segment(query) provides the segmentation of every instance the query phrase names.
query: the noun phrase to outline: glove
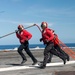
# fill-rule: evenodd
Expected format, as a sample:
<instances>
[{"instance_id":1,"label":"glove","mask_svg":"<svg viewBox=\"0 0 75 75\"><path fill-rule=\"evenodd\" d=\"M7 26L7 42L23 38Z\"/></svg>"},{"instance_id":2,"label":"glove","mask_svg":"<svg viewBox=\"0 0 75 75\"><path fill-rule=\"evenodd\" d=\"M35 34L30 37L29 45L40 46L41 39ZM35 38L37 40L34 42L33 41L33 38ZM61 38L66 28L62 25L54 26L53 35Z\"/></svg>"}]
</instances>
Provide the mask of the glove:
<instances>
[{"instance_id":1,"label":"glove","mask_svg":"<svg viewBox=\"0 0 75 75\"><path fill-rule=\"evenodd\" d=\"M28 38L26 38L26 41L28 41Z\"/></svg>"},{"instance_id":2,"label":"glove","mask_svg":"<svg viewBox=\"0 0 75 75\"><path fill-rule=\"evenodd\" d=\"M18 33L18 30L15 30L15 33Z\"/></svg>"},{"instance_id":3,"label":"glove","mask_svg":"<svg viewBox=\"0 0 75 75\"><path fill-rule=\"evenodd\" d=\"M36 25L35 23L34 25Z\"/></svg>"},{"instance_id":4,"label":"glove","mask_svg":"<svg viewBox=\"0 0 75 75\"><path fill-rule=\"evenodd\" d=\"M40 38L40 42L44 39Z\"/></svg>"},{"instance_id":5,"label":"glove","mask_svg":"<svg viewBox=\"0 0 75 75\"><path fill-rule=\"evenodd\" d=\"M46 39L47 44L48 42L50 41Z\"/></svg>"},{"instance_id":6,"label":"glove","mask_svg":"<svg viewBox=\"0 0 75 75\"><path fill-rule=\"evenodd\" d=\"M54 29L53 32L55 32Z\"/></svg>"}]
</instances>

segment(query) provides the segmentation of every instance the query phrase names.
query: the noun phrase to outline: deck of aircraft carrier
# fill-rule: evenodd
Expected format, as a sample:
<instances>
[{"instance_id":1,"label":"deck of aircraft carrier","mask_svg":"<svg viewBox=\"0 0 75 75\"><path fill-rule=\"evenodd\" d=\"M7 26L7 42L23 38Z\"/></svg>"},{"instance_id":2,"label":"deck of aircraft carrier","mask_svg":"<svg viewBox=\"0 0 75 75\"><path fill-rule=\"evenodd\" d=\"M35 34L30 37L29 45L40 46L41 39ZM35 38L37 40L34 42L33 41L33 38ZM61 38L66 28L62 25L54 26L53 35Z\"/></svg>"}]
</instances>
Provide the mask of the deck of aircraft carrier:
<instances>
[{"instance_id":1,"label":"deck of aircraft carrier","mask_svg":"<svg viewBox=\"0 0 75 75\"><path fill-rule=\"evenodd\" d=\"M62 60L58 57L57 56L53 56L52 61L52 62L46 65L48 66L44 69L39 69L37 66L37 64L41 61L43 60L43 50L34 50L36 51L32 50L31 51L38 61L39 62L34 66L31 64L33 63L31 59L25 52L24 50L24 52L27 58L27 62L23 65L20 65L20 64L22 60L22 59L18 53L17 52L17 51L12 50L10 51L0 51L0 75L75 75L75 60L70 57L70 61L66 61L66 64L64 65Z\"/></svg>"}]
</instances>

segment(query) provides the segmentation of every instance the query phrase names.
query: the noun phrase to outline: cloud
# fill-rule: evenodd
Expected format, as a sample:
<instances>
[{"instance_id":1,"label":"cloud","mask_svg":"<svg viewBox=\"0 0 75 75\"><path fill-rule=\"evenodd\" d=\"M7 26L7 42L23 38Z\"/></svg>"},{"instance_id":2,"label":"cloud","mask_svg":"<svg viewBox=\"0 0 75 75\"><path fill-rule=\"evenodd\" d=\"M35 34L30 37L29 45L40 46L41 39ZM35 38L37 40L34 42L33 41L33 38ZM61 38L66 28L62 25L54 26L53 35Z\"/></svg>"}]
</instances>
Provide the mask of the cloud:
<instances>
[{"instance_id":1,"label":"cloud","mask_svg":"<svg viewBox=\"0 0 75 75\"><path fill-rule=\"evenodd\" d=\"M35 24L40 25L42 24L38 22L37 23L35 22L22 22L18 21L20 22L16 21L6 20L0 20L0 22L5 23L9 23L14 25L17 24L15 25L22 24L27 26ZM52 23L48 23L48 26L52 26L54 24Z\"/></svg>"},{"instance_id":2,"label":"cloud","mask_svg":"<svg viewBox=\"0 0 75 75\"><path fill-rule=\"evenodd\" d=\"M27 25L27 26L35 24L35 23L31 22L33 23L29 22L31 23L20 22L19 20L19 22L17 21L5 20L0 20L0 22L5 23L18 24L16 25L20 24ZM39 24L41 23L36 23L38 24Z\"/></svg>"}]
</instances>

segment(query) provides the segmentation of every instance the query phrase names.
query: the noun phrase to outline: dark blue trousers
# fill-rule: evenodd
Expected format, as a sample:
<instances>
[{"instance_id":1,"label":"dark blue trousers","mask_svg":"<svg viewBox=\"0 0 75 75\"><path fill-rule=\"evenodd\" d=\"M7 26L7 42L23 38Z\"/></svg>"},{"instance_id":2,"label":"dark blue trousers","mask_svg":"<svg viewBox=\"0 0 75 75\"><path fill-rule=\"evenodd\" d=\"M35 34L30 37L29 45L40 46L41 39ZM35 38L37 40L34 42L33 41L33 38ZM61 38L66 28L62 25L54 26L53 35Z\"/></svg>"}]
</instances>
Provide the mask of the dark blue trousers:
<instances>
[{"instance_id":1,"label":"dark blue trousers","mask_svg":"<svg viewBox=\"0 0 75 75\"><path fill-rule=\"evenodd\" d=\"M29 43L30 42L26 41L24 43L20 45L18 49L18 53L19 53L23 60L27 60L26 57L22 51L23 51L23 48L26 52L30 57L33 61L34 63L36 60L36 59L33 55L29 49Z\"/></svg>"}]
</instances>

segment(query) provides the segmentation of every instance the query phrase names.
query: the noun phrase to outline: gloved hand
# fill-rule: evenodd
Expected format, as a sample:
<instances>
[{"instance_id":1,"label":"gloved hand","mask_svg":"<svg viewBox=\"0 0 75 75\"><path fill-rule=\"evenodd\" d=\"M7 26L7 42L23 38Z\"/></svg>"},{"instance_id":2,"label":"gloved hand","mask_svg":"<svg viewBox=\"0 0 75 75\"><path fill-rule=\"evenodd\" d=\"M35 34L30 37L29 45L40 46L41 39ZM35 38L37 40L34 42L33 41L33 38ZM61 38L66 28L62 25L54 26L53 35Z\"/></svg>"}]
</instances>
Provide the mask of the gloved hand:
<instances>
[{"instance_id":1,"label":"gloved hand","mask_svg":"<svg viewBox=\"0 0 75 75\"><path fill-rule=\"evenodd\" d=\"M42 42L42 40L44 39L40 38L40 42Z\"/></svg>"},{"instance_id":2,"label":"gloved hand","mask_svg":"<svg viewBox=\"0 0 75 75\"><path fill-rule=\"evenodd\" d=\"M47 44L48 42L50 41L46 39Z\"/></svg>"},{"instance_id":3,"label":"gloved hand","mask_svg":"<svg viewBox=\"0 0 75 75\"><path fill-rule=\"evenodd\" d=\"M18 33L18 30L15 30L16 33Z\"/></svg>"},{"instance_id":4,"label":"gloved hand","mask_svg":"<svg viewBox=\"0 0 75 75\"><path fill-rule=\"evenodd\" d=\"M28 38L26 38L26 41L28 41Z\"/></svg>"},{"instance_id":5,"label":"gloved hand","mask_svg":"<svg viewBox=\"0 0 75 75\"><path fill-rule=\"evenodd\" d=\"M35 23L34 25L36 25Z\"/></svg>"},{"instance_id":6,"label":"gloved hand","mask_svg":"<svg viewBox=\"0 0 75 75\"><path fill-rule=\"evenodd\" d=\"M53 32L55 32L54 29Z\"/></svg>"}]
</instances>

